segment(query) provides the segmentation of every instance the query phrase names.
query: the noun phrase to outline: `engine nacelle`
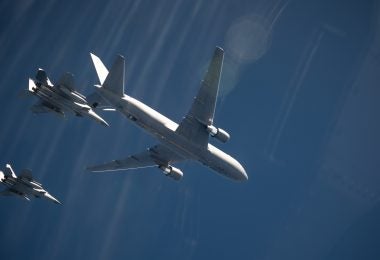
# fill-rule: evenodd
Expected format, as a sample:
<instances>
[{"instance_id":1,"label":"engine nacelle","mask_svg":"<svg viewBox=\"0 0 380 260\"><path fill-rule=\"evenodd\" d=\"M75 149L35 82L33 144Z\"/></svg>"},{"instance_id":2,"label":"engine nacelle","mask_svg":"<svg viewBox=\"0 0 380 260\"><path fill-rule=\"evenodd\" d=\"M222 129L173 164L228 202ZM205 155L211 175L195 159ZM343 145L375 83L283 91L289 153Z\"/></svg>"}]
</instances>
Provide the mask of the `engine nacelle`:
<instances>
[{"instance_id":1,"label":"engine nacelle","mask_svg":"<svg viewBox=\"0 0 380 260\"><path fill-rule=\"evenodd\" d=\"M225 143L230 139L230 135L224 130L220 128L216 128L215 126L211 125L209 126L207 126L207 130L210 134L213 138L214 137L221 142Z\"/></svg>"},{"instance_id":2,"label":"engine nacelle","mask_svg":"<svg viewBox=\"0 0 380 260\"><path fill-rule=\"evenodd\" d=\"M180 180L183 176L183 172L179 169L169 165L170 166L159 166L159 168L163 171L165 175L170 177L174 179L175 180Z\"/></svg>"}]
</instances>

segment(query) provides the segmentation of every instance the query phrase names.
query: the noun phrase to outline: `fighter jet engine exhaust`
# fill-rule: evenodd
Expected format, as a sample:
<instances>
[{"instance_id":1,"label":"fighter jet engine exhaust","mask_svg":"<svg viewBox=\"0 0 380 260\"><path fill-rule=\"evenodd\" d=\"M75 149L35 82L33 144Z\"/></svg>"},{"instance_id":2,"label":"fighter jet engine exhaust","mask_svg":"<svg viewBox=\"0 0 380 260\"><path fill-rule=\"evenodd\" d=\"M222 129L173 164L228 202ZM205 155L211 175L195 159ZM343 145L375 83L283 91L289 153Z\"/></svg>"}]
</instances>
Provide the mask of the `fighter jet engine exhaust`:
<instances>
[{"instance_id":1,"label":"fighter jet engine exhaust","mask_svg":"<svg viewBox=\"0 0 380 260\"><path fill-rule=\"evenodd\" d=\"M169 165L167 166L159 166L159 168L163 171L165 175L170 177L177 181L181 179L183 176L183 172L179 169Z\"/></svg>"},{"instance_id":2,"label":"fighter jet engine exhaust","mask_svg":"<svg viewBox=\"0 0 380 260\"><path fill-rule=\"evenodd\" d=\"M230 135L224 130L220 128L216 128L215 126L211 125L212 126L207 126L207 130L210 134L210 135L218 140L223 143L225 143L230 139Z\"/></svg>"}]
</instances>

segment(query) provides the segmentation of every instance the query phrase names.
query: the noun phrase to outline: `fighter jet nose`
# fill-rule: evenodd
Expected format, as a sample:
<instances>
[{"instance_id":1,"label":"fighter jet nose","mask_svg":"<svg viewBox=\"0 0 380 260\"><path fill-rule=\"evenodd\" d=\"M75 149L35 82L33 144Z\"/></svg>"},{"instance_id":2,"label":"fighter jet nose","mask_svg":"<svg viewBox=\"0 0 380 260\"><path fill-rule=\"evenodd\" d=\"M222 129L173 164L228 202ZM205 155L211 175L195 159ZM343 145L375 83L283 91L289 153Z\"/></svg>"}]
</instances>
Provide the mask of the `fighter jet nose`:
<instances>
[{"instance_id":1,"label":"fighter jet nose","mask_svg":"<svg viewBox=\"0 0 380 260\"><path fill-rule=\"evenodd\" d=\"M58 200L56 199L51 200L56 204L62 205L62 203Z\"/></svg>"},{"instance_id":2,"label":"fighter jet nose","mask_svg":"<svg viewBox=\"0 0 380 260\"><path fill-rule=\"evenodd\" d=\"M61 206L61 202L54 197L50 194L47 192L44 194L46 198L47 198L53 202L57 204L60 204Z\"/></svg>"},{"instance_id":3,"label":"fighter jet nose","mask_svg":"<svg viewBox=\"0 0 380 260\"><path fill-rule=\"evenodd\" d=\"M88 112L91 117L92 117L98 122L105 126L109 127L109 124L101 117L97 114L96 114L94 110L90 109L89 112Z\"/></svg>"},{"instance_id":4,"label":"fighter jet nose","mask_svg":"<svg viewBox=\"0 0 380 260\"><path fill-rule=\"evenodd\" d=\"M109 127L109 124L105 121L100 122L104 125L104 126Z\"/></svg>"},{"instance_id":5,"label":"fighter jet nose","mask_svg":"<svg viewBox=\"0 0 380 260\"><path fill-rule=\"evenodd\" d=\"M109 125L106 121L101 118L100 118L95 119L101 124L104 126L109 127Z\"/></svg>"}]
</instances>

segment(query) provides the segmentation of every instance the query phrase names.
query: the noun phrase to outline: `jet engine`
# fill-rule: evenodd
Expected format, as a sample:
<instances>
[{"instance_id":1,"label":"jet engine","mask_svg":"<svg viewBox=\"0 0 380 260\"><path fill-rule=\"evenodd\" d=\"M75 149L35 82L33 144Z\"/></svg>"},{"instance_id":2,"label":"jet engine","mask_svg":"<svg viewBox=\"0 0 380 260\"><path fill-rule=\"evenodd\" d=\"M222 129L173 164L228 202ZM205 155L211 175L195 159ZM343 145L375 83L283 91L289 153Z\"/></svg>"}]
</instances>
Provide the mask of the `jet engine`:
<instances>
[{"instance_id":1,"label":"jet engine","mask_svg":"<svg viewBox=\"0 0 380 260\"><path fill-rule=\"evenodd\" d=\"M210 134L210 135L218 140L223 143L225 143L230 139L230 135L224 130L220 128L216 128L216 127L212 125L208 125L210 126L207 126L207 130Z\"/></svg>"},{"instance_id":2,"label":"jet engine","mask_svg":"<svg viewBox=\"0 0 380 260\"><path fill-rule=\"evenodd\" d=\"M175 180L180 180L183 176L183 172L179 169L169 165L167 166L159 166L159 168L163 171L165 175L170 177L174 179Z\"/></svg>"}]
</instances>

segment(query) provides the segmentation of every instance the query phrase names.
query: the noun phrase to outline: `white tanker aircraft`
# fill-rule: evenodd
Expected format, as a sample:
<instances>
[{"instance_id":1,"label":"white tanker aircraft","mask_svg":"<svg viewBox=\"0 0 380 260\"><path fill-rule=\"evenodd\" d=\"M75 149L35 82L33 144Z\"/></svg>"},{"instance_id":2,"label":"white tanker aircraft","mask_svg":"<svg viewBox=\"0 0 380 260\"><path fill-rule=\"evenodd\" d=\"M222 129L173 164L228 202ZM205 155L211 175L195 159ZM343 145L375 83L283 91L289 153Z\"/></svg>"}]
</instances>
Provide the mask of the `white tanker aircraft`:
<instances>
[{"instance_id":1,"label":"white tanker aircraft","mask_svg":"<svg viewBox=\"0 0 380 260\"><path fill-rule=\"evenodd\" d=\"M215 127L213 122L224 55L223 48L216 47L213 57L197 94L188 113L179 124L178 124L136 99L124 94L125 66L125 58L118 55L110 71L104 65L98 57L91 53L91 57L101 85L95 85L97 92L87 99L93 107L111 106L123 114L138 126L142 128L155 137L159 143L142 152L123 159L113 161L99 165L87 167L88 171L99 172L132 169L157 166L164 174L176 180L182 179L183 172L171 164L189 159L197 161L226 177L238 181L248 181L248 175L240 163L235 159L209 143L209 135L224 143L230 139L230 135L225 130Z\"/></svg>"}]
</instances>

